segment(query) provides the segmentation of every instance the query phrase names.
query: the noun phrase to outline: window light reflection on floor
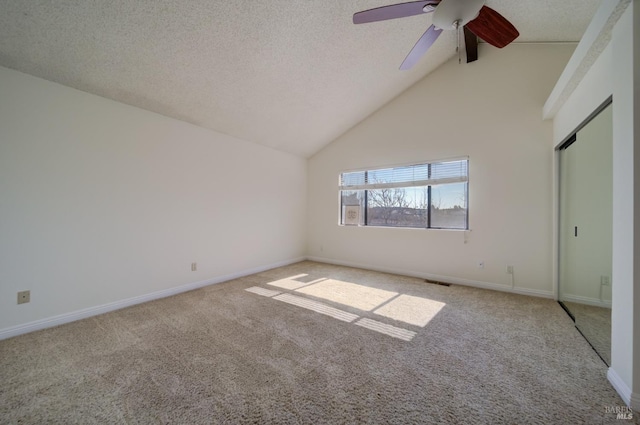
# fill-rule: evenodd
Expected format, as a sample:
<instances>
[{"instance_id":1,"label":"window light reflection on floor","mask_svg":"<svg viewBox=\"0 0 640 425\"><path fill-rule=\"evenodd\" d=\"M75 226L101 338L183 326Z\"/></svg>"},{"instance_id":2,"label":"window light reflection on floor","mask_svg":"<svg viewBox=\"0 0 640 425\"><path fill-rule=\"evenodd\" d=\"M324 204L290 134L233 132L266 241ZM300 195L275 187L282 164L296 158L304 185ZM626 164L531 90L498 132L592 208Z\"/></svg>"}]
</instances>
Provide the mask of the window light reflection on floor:
<instances>
[{"instance_id":1,"label":"window light reflection on floor","mask_svg":"<svg viewBox=\"0 0 640 425\"><path fill-rule=\"evenodd\" d=\"M251 287L244 290L260 295L268 297L272 297L280 294L280 292L271 290L265 288L259 287Z\"/></svg>"},{"instance_id":2,"label":"window light reflection on floor","mask_svg":"<svg viewBox=\"0 0 640 425\"><path fill-rule=\"evenodd\" d=\"M325 305L321 303L297 296L289 294L284 294L273 297L274 299L311 310L322 314L327 315L339 320L347 322L351 322L357 319L359 316Z\"/></svg>"},{"instance_id":3,"label":"window light reflection on floor","mask_svg":"<svg viewBox=\"0 0 640 425\"><path fill-rule=\"evenodd\" d=\"M383 317L415 326L424 327L439 313L446 304L442 302L359 284L302 273L265 283L292 293L277 291L259 287L246 288L246 291L267 297L323 314L345 322L354 323L365 328L407 341L411 341L416 334L416 332L350 313L314 300L293 294L307 295L351 307Z\"/></svg>"},{"instance_id":4,"label":"window light reflection on floor","mask_svg":"<svg viewBox=\"0 0 640 425\"><path fill-rule=\"evenodd\" d=\"M281 288L290 290L294 290L318 282L325 280L325 278L313 279L311 281L308 274L300 274L293 276L289 277L270 282L268 282L268 285L275 286Z\"/></svg>"},{"instance_id":5,"label":"window light reflection on floor","mask_svg":"<svg viewBox=\"0 0 640 425\"><path fill-rule=\"evenodd\" d=\"M370 311L381 305L396 296L399 293L357 284L333 279L328 279L296 289L296 292L324 299L359 309L365 311Z\"/></svg>"},{"instance_id":6,"label":"window light reflection on floor","mask_svg":"<svg viewBox=\"0 0 640 425\"><path fill-rule=\"evenodd\" d=\"M350 313L301 297L289 294L281 294L278 292L259 287L251 287L244 290L259 295L260 295L284 302L335 318L342 321L350 323L354 322L356 325L396 338L406 341L411 341L416 334L416 332L408 330L366 318L361 318L357 315ZM361 319L355 322L353 321L357 319Z\"/></svg>"},{"instance_id":7,"label":"window light reflection on floor","mask_svg":"<svg viewBox=\"0 0 640 425\"><path fill-rule=\"evenodd\" d=\"M373 312L376 314L413 325L423 327L433 319L446 304L444 303L425 298L402 294Z\"/></svg>"},{"instance_id":8,"label":"window light reflection on floor","mask_svg":"<svg viewBox=\"0 0 640 425\"><path fill-rule=\"evenodd\" d=\"M386 324L366 318L363 318L358 321L355 324L366 328L378 332L400 339L407 341L411 341L416 334L416 332L404 329L387 324Z\"/></svg>"}]
</instances>

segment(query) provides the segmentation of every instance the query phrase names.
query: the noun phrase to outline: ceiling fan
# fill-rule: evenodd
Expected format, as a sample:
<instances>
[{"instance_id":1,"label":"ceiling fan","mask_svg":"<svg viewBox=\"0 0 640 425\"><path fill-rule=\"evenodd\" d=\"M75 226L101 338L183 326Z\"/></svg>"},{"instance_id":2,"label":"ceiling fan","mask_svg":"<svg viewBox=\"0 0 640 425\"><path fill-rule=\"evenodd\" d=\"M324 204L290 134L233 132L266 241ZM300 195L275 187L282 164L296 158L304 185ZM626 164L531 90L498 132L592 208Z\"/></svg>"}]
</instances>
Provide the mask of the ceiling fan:
<instances>
[{"instance_id":1,"label":"ceiling fan","mask_svg":"<svg viewBox=\"0 0 640 425\"><path fill-rule=\"evenodd\" d=\"M444 30L458 30L458 48L461 28L464 30L465 44L468 63L477 60L477 46L479 38L496 47L501 48L509 44L519 36L517 29L505 18L494 10L484 5L485 0L422 0L385 6L358 12L353 15L353 24L359 24L418 15L433 12L433 23L417 42L400 66L400 70L409 70L423 56Z\"/></svg>"}]
</instances>

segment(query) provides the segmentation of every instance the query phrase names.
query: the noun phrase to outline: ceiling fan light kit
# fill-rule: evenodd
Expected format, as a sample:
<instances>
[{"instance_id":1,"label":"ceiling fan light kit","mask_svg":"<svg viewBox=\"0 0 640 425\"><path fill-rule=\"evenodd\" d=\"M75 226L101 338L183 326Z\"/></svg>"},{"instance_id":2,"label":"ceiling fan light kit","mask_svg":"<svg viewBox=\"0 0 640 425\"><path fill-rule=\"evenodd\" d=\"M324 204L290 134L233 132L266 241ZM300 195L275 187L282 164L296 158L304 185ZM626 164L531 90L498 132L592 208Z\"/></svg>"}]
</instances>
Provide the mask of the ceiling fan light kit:
<instances>
[{"instance_id":1,"label":"ceiling fan light kit","mask_svg":"<svg viewBox=\"0 0 640 425\"><path fill-rule=\"evenodd\" d=\"M456 0L443 0L437 7L433 14L433 19L432 23L437 27L445 30L458 28L458 26L463 26L472 20L478 17L480 11L484 4L485 0L468 0L464 1Z\"/></svg>"},{"instance_id":2,"label":"ceiling fan light kit","mask_svg":"<svg viewBox=\"0 0 640 425\"><path fill-rule=\"evenodd\" d=\"M496 47L501 48L506 46L519 36L517 29L505 18L494 10L484 5L485 0L429 0L425 1L416 1L385 6L356 13L352 17L354 24L359 24L418 15L433 12L432 24L414 46L400 66L400 70L409 70L423 56L444 30L457 30L464 29L465 46L467 55L467 63L472 62L477 59L477 43L479 38Z\"/></svg>"},{"instance_id":3,"label":"ceiling fan light kit","mask_svg":"<svg viewBox=\"0 0 640 425\"><path fill-rule=\"evenodd\" d=\"M423 12L425 13L429 13L435 11L437 4L428 4L423 7Z\"/></svg>"}]
</instances>

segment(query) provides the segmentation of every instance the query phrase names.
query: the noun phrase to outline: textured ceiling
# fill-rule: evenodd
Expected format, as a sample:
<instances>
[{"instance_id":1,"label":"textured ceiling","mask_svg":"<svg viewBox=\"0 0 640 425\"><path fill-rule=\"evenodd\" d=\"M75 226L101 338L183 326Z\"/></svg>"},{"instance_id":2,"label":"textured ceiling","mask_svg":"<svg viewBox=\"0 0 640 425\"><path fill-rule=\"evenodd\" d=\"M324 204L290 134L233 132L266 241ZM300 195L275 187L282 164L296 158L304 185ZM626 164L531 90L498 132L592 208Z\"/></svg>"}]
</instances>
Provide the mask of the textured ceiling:
<instances>
[{"instance_id":1,"label":"textured ceiling","mask_svg":"<svg viewBox=\"0 0 640 425\"><path fill-rule=\"evenodd\" d=\"M0 0L0 65L244 139L304 157L310 156L456 54L456 34L447 30L412 71L397 70L406 55L431 22L431 14L356 26L351 21L354 12L404 0L350 0L327 2L304 0L189 0ZM500 12L518 28L521 34L517 42L579 41L601 0L488 0L486 4Z\"/></svg>"}]
</instances>

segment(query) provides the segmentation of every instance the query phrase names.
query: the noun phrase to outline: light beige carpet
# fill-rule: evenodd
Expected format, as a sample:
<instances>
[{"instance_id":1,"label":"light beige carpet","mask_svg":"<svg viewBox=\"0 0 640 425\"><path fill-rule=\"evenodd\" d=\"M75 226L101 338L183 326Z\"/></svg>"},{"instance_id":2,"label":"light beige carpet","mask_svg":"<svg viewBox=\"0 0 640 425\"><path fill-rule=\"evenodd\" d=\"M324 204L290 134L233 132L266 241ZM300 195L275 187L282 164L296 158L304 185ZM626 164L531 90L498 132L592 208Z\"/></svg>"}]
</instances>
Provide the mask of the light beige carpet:
<instances>
[{"instance_id":1,"label":"light beige carpet","mask_svg":"<svg viewBox=\"0 0 640 425\"><path fill-rule=\"evenodd\" d=\"M624 404L606 380L606 366L572 325L572 321L555 301L459 286L441 287L418 279L308 262L292 265L0 342L0 422L13 424L70 423L173 423L188 424L221 423L307 423L311 424L390 423L402 424L461 423L494 424L584 424L622 423L609 411Z\"/></svg>"}]
</instances>

